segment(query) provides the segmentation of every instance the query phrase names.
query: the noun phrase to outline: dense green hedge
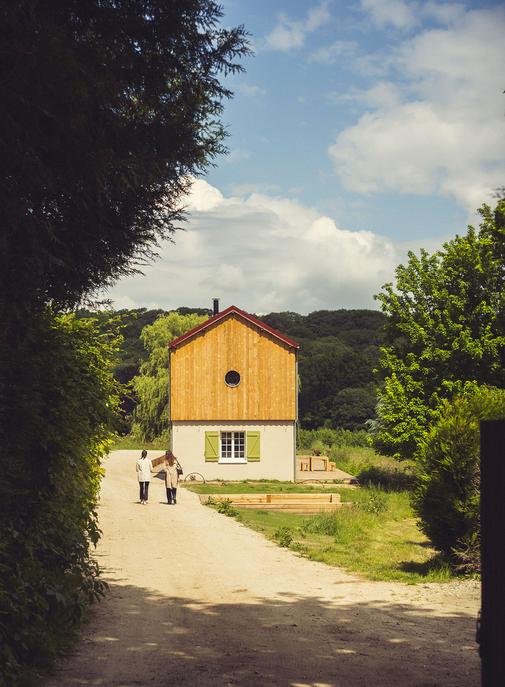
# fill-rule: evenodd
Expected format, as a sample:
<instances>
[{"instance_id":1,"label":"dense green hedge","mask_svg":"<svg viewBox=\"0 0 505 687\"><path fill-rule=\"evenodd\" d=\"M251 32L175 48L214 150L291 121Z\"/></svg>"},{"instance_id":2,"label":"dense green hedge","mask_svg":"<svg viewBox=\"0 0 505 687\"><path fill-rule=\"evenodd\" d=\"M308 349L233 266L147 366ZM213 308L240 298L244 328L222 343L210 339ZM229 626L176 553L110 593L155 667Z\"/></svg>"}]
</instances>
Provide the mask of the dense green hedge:
<instances>
[{"instance_id":1,"label":"dense green hedge","mask_svg":"<svg viewBox=\"0 0 505 687\"><path fill-rule=\"evenodd\" d=\"M463 393L452 400L442 402L439 420L427 433L419 448L416 464L417 485L413 497L414 509L420 520L420 528L430 539L436 548L442 552L456 565L471 572L476 572L480 569L479 552L480 520L479 516L480 500L480 420L505 419L505 389L467 384Z\"/></svg>"},{"instance_id":2,"label":"dense green hedge","mask_svg":"<svg viewBox=\"0 0 505 687\"><path fill-rule=\"evenodd\" d=\"M0 535L0 684L17 685L22 668L44 664L55 652L62 637L70 635L88 602L104 592L97 565L90 554L99 537L96 510L101 474L101 457L107 449L118 400L118 386L112 375L113 358L118 342L114 336L98 333L92 320L78 320L69 315L55 317L47 310L23 332L16 332L16 341L5 341L1 351L3 375L1 399L0 443L2 454L0 484L0 511L2 522Z\"/></svg>"}]
</instances>

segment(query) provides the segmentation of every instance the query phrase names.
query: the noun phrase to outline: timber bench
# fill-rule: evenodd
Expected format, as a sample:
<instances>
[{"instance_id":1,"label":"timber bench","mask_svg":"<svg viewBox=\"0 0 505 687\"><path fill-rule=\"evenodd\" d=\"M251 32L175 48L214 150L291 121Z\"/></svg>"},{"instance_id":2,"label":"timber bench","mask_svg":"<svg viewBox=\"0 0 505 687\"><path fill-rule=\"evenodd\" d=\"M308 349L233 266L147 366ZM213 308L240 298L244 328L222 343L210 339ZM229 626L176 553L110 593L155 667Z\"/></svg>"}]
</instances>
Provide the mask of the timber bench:
<instances>
[{"instance_id":1,"label":"timber bench","mask_svg":"<svg viewBox=\"0 0 505 687\"><path fill-rule=\"evenodd\" d=\"M336 493L292 493L248 494L221 494L200 494L200 501L205 504L210 500L214 502L228 500L235 506L242 508L279 511L308 514L332 511L349 504L341 502L340 494Z\"/></svg>"}]
</instances>

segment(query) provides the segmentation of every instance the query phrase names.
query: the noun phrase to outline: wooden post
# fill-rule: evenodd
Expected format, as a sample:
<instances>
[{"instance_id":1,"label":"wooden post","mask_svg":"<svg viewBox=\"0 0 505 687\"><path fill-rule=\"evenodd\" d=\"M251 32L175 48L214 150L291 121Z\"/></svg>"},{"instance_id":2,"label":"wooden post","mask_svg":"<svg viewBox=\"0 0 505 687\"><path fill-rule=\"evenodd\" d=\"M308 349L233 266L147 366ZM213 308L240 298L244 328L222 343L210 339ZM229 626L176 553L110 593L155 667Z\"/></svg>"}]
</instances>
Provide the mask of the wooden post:
<instances>
[{"instance_id":1,"label":"wooden post","mask_svg":"<svg viewBox=\"0 0 505 687\"><path fill-rule=\"evenodd\" d=\"M480 648L482 671L482 687L503 687L505 683L505 420L481 421L481 560L482 588Z\"/></svg>"}]
</instances>

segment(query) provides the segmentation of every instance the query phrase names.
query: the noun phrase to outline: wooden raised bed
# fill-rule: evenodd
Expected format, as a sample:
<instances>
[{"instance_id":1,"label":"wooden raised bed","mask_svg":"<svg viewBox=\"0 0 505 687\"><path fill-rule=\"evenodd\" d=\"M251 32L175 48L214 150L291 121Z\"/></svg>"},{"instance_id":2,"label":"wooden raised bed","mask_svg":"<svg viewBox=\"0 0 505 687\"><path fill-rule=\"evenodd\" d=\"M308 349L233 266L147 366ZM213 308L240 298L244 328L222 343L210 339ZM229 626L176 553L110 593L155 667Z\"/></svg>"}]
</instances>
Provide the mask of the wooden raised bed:
<instances>
[{"instance_id":1,"label":"wooden raised bed","mask_svg":"<svg viewBox=\"0 0 505 687\"><path fill-rule=\"evenodd\" d=\"M340 494L334 493L319 493L313 494L293 493L251 494L212 494L200 495L200 501L205 504L210 499L214 501L230 500L233 506L251 509L281 511L295 513L304 513L308 514L331 511L350 504L341 502Z\"/></svg>"}]
</instances>

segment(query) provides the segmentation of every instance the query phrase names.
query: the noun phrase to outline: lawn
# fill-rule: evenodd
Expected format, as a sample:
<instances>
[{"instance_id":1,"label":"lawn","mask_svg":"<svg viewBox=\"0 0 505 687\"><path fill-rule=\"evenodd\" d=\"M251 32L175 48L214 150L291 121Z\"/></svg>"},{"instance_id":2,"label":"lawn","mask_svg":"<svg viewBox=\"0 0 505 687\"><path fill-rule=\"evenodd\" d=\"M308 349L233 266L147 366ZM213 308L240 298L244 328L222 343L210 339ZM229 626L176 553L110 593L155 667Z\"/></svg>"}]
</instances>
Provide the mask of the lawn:
<instances>
[{"instance_id":1,"label":"lawn","mask_svg":"<svg viewBox=\"0 0 505 687\"><path fill-rule=\"evenodd\" d=\"M425 537L419 530L410 506L408 493L404 491L387 491L371 486L352 489L334 485L324 490L341 493L342 501L351 501L354 505L350 508L344 508L333 513L323 513L312 516L271 511L253 510L236 507L226 509L245 525L264 534L268 538L306 557L348 570L373 580L398 581L409 583L443 582L453 578L448 566L441 562ZM286 482L265 481L261 482L250 482L184 485L190 490L199 493L263 493L282 492L293 493L321 491L321 485L299 485Z\"/></svg>"}]
</instances>

